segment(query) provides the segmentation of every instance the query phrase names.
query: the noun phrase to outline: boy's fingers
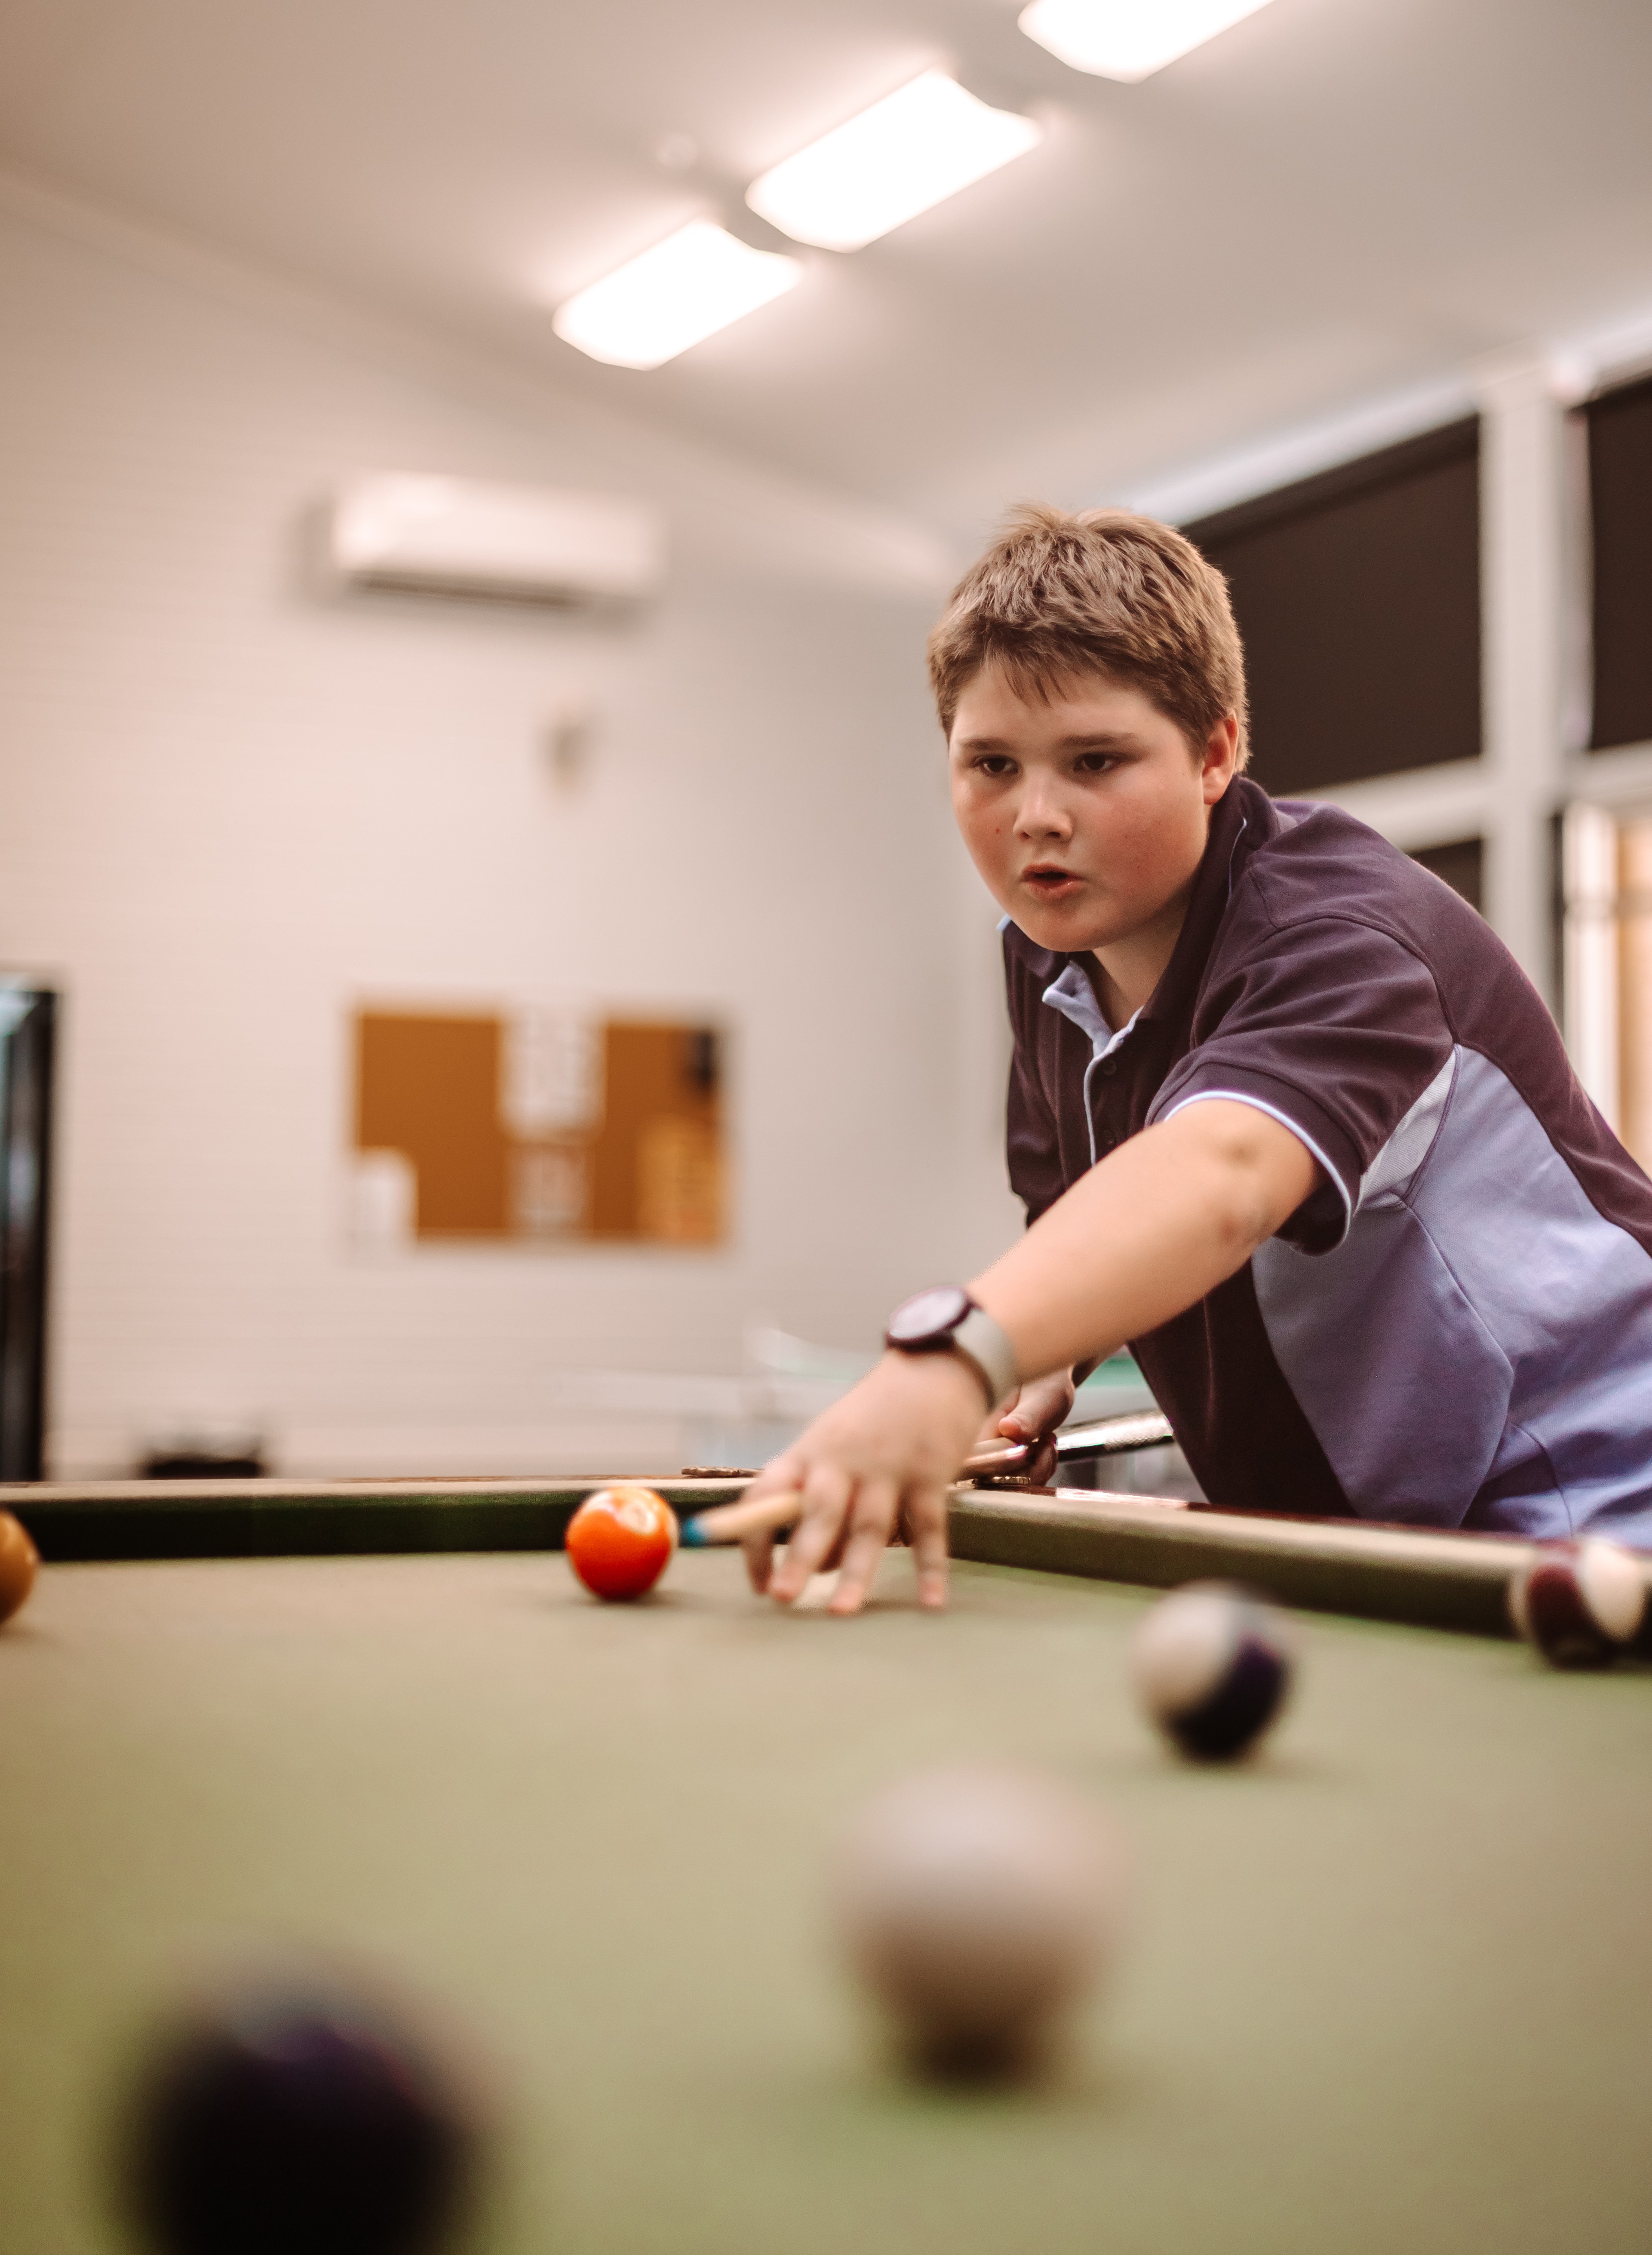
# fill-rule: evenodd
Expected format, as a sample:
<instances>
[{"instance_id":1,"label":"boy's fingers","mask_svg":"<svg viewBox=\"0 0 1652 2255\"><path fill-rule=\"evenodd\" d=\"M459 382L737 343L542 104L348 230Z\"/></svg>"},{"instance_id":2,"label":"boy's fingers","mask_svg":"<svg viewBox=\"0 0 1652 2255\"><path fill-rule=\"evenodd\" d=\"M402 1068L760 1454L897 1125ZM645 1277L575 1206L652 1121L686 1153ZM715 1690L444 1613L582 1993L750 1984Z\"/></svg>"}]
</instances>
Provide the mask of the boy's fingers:
<instances>
[{"instance_id":1,"label":"boy's fingers","mask_svg":"<svg viewBox=\"0 0 1652 2255\"><path fill-rule=\"evenodd\" d=\"M744 1538L742 1548L749 1585L756 1594L761 1596L766 1593L772 1575L774 1544L773 1530L761 1530Z\"/></svg>"},{"instance_id":2,"label":"boy's fingers","mask_svg":"<svg viewBox=\"0 0 1652 2255\"><path fill-rule=\"evenodd\" d=\"M960 1475L988 1470L1002 1471L1018 1465L1027 1453L1025 1442L1005 1440L974 1449L960 1466Z\"/></svg>"},{"instance_id":3,"label":"boy's fingers","mask_svg":"<svg viewBox=\"0 0 1652 2255\"><path fill-rule=\"evenodd\" d=\"M827 1610L841 1616L858 1612L870 1591L878 1567L894 1529L898 1507L897 1493L892 1481L864 1481L855 1500L853 1527L845 1548L838 1584Z\"/></svg>"},{"instance_id":4,"label":"boy's fingers","mask_svg":"<svg viewBox=\"0 0 1652 2255\"><path fill-rule=\"evenodd\" d=\"M947 1496L945 1488L927 1487L908 1497L907 1516L917 1574L919 1603L924 1607L938 1609L946 1604L948 1576L947 1528Z\"/></svg>"},{"instance_id":5,"label":"boy's fingers","mask_svg":"<svg viewBox=\"0 0 1652 2255\"><path fill-rule=\"evenodd\" d=\"M840 1579L829 1610L841 1616L860 1611L872 1585L883 1551L901 1523L914 1550L920 1604L931 1609L945 1605L947 1584L947 1492L940 1485L911 1490L902 1507L894 1484L882 1480L862 1484L857 1494L848 1475L830 1465L812 1469L804 1487L788 1487L701 1513L692 1521L692 1542L741 1544L751 1588L782 1603L794 1602L813 1575L840 1556ZM776 1537L789 1528L791 1535L783 1556L776 1559ZM1017 1446L995 1457L997 1463L1028 1454Z\"/></svg>"},{"instance_id":6,"label":"boy's fingers","mask_svg":"<svg viewBox=\"0 0 1652 2255\"><path fill-rule=\"evenodd\" d=\"M789 1488L756 1498L744 1498L739 1502L701 1512L692 1521L696 1543L710 1545L740 1541L765 1533L769 1535L794 1525L802 1514L805 1501L800 1489Z\"/></svg>"},{"instance_id":7,"label":"boy's fingers","mask_svg":"<svg viewBox=\"0 0 1652 2255\"><path fill-rule=\"evenodd\" d=\"M972 1453L991 1448L1001 1444L1004 1437L1004 1421L1012 1415L1018 1395L1012 1395L996 1414L989 1414L974 1438Z\"/></svg>"},{"instance_id":8,"label":"boy's fingers","mask_svg":"<svg viewBox=\"0 0 1652 2255\"><path fill-rule=\"evenodd\" d=\"M802 1514L794 1527L785 1554L770 1581L770 1595L787 1604L800 1595L811 1576L819 1570L838 1541L846 1521L851 1494L850 1476L833 1465L820 1465L812 1469L804 1489Z\"/></svg>"}]
</instances>

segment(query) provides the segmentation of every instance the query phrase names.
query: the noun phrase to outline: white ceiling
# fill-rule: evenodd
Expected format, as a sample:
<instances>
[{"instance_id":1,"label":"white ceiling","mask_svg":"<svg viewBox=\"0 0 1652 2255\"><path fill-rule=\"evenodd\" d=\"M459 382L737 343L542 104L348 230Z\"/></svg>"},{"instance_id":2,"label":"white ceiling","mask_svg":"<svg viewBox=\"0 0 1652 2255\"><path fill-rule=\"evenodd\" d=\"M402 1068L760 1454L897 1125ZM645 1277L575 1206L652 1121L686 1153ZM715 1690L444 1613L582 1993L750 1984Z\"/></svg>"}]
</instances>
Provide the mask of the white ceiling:
<instances>
[{"instance_id":1,"label":"white ceiling","mask_svg":"<svg viewBox=\"0 0 1652 2255\"><path fill-rule=\"evenodd\" d=\"M1132 491L1185 463L1447 373L1476 357L1652 309L1652 8L1648 0L1277 0L1212 44L1135 88L1074 74L1016 32L1014 0L622 0L576 11L563 0L0 0L0 163L482 348L568 390L916 514L965 539L1022 493L1083 502ZM600 368L552 336L548 306L764 168L937 60L993 100L1037 108L1049 128L1041 149L858 254L808 253L806 285L656 372ZM666 172L653 153L668 135L690 137L702 154L692 173Z\"/></svg>"}]
</instances>

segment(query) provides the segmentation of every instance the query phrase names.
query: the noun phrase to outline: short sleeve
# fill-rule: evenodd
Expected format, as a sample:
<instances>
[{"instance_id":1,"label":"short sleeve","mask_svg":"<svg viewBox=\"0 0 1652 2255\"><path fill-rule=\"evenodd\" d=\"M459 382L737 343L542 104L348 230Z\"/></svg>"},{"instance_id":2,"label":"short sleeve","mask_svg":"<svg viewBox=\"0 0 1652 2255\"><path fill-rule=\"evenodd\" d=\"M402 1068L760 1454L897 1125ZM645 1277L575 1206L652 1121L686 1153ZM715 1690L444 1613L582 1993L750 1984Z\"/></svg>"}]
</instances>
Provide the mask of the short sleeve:
<instances>
[{"instance_id":1,"label":"short sleeve","mask_svg":"<svg viewBox=\"0 0 1652 2255\"><path fill-rule=\"evenodd\" d=\"M1167 1076L1149 1110L1149 1122L1165 1120L1194 1101L1223 1097L1252 1104L1290 1128L1318 1162L1327 1178L1279 1233L1310 1252L1330 1250L1346 1233L1365 1171L1452 1052L1453 1041L1433 975L1425 963L1392 933L1356 918L1327 917L1277 927L1251 919L1220 950L1194 1015L1192 1048Z\"/></svg>"}]
</instances>

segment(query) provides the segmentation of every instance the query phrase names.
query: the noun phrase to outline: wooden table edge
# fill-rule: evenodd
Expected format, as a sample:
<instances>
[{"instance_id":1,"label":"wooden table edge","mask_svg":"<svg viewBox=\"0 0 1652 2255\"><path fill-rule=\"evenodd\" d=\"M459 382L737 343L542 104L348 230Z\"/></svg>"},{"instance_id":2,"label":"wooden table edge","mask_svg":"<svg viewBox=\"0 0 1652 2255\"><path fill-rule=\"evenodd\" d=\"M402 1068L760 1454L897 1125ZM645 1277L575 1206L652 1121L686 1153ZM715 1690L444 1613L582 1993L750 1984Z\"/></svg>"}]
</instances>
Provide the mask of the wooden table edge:
<instances>
[{"instance_id":1,"label":"wooden table edge","mask_svg":"<svg viewBox=\"0 0 1652 2255\"><path fill-rule=\"evenodd\" d=\"M1022 1492L962 1485L953 1491L951 1547L956 1558L1160 1588L1208 1576L1244 1581L1296 1607L1507 1636L1508 1584L1533 1554L1529 1541L1489 1534L1223 1512L1163 1500L1094 1491ZM579 1502L617 1474L496 1479L109 1480L0 1484L0 1507L22 1520L47 1562L557 1549ZM635 1475L687 1516L739 1496L743 1479ZM1652 1590L1652 1556L1641 1562Z\"/></svg>"}]
</instances>

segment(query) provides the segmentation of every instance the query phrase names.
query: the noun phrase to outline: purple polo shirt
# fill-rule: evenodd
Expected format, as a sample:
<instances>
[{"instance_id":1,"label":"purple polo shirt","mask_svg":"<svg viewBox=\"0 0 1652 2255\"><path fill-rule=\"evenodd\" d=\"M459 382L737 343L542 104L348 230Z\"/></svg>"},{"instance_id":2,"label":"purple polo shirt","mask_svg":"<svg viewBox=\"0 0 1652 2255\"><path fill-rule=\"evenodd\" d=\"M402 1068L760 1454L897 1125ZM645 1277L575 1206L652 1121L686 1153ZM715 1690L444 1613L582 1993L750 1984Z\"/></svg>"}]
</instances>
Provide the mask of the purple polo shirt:
<instances>
[{"instance_id":1,"label":"purple polo shirt","mask_svg":"<svg viewBox=\"0 0 1652 2255\"><path fill-rule=\"evenodd\" d=\"M1207 1496L1220 1506L1559 1535L1586 1529L1652 1549L1652 1187L1581 1092L1548 1009L1490 928L1448 888L1339 808L1270 798L1241 776L1217 807L1182 933L1159 987L1126 1029L1109 1028L1096 997L1093 958L1044 951L1007 921L1002 936L1015 1049L1009 1100L1009 1177L1032 1221L1123 1139L1197 1101L1222 1097L1254 1105L1291 1128L1321 1163L1325 1182L1244 1268L1185 1313L1129 1344Z\"/></svg>"}]
</instances>

